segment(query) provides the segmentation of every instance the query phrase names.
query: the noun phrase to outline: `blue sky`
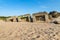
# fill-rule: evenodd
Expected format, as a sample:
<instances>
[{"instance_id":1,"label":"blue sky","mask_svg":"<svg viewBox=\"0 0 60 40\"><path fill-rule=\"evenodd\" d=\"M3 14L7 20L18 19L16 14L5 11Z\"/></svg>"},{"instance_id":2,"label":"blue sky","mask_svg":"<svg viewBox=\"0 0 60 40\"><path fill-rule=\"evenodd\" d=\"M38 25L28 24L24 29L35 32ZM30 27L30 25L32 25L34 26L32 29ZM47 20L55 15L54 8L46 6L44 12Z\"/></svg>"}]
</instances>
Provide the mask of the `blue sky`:
<instances>
[{"instance_id":1,"label":"blue sky","mask_svg":"<svg viewBox=\"0 0 60 40\"><path fill-rule=\"evenodd\" d=\"M49 12L54 10L55 11L60 11L60 0L0 0L0 16L9 16L18 15L29 14L27 13L31 14L37 12L45 11Z\"/></svg>"}]
</instances>

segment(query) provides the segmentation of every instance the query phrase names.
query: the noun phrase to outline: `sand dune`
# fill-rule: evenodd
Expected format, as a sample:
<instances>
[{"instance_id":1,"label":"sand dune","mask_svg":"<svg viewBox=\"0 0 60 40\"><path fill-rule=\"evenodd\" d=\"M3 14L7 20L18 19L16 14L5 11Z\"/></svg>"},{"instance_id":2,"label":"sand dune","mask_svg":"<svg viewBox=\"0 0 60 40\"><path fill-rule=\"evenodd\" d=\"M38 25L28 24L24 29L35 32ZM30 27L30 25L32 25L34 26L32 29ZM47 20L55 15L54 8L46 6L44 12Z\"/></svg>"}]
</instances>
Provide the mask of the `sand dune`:
<instances>
[{"instance_id":1,"label":"sand dune","mask_svg":"<svg viewBox=\"0 0 60 40\"><path fill-rule=\"evenodd\" d=\"M0 40L60 40L60 25L59 24L55 25L57 24L45 23L35 23L21 22L0 22Z\"/></svg>"}]
</instances>

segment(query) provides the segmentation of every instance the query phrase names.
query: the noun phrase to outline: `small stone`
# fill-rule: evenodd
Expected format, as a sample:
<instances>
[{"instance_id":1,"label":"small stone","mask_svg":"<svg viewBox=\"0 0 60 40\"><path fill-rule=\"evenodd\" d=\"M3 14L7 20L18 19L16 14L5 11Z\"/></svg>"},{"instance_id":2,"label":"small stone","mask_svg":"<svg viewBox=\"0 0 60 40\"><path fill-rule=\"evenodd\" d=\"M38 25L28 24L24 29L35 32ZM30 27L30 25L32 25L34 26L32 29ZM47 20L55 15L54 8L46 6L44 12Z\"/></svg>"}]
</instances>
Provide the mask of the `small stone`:
<instances>
[{"instance_id":1,"label":"small stone","mask_svg":"<svg viewBox=\"0 0 60 40\"><path fill-rule=\"evenodd\" d=\"M52 35L55 36L55 35L56 34Z\"/></svg>"},{"instance_id":2,"label":"small stone","mask_svg":"<svg viewBox=\"0 0 60 40\"><path fill-rule=\"evenodd\" d=\"M39 35L35 38L39 38L40 36Z\"/></svg>"}]
</instances>

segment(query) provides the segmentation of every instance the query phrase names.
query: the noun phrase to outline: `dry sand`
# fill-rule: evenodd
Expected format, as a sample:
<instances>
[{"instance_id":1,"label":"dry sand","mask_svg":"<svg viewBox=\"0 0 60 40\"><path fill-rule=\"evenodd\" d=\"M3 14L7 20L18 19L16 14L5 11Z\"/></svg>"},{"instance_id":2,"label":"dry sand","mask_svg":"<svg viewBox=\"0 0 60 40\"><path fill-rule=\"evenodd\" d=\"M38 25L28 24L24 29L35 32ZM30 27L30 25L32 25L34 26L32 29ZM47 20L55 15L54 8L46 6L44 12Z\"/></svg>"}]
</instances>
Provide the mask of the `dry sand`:
<instances>
[{"instance_id":1,"label":"dry sand","mask_svg":"<svg viewBox=\"0 0 60 40\"><path fill-rule=\"evenodd\" d=\"M60 25L59 24L55 25L57 24L45 23L35 23L21 22L0 22L0 40L60 40Z\"/></svg>"}]
</instances>

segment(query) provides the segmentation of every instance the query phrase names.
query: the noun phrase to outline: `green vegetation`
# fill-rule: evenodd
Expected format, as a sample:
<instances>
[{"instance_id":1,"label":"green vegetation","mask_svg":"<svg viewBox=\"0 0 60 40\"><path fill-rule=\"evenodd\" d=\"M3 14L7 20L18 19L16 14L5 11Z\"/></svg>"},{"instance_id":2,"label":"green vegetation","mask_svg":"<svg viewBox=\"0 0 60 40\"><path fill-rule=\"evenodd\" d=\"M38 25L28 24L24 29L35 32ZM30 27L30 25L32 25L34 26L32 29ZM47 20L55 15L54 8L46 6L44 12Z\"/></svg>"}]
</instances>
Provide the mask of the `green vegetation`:
<instances>
[{"instance_id":1,"label":"green vegetation","mask_svg":"<svg viewBox=\"0 0 60 40\"><path fill-rule=\"evenodd\" d=\"M0 20L2 20L7 21L5 20L11 16L8 17L2 16L1 16L0 15Z\"/></svg>"},{"instance_id":2,"label":"green vegetation","mask_svg":"<svg viewBox=\"0 0 60 40\"><path fill-rule=\"evenodd\" d=\"M27 16L22 15L17 17L23 19L27 17Z\"/></svg>"}]
</instances>

